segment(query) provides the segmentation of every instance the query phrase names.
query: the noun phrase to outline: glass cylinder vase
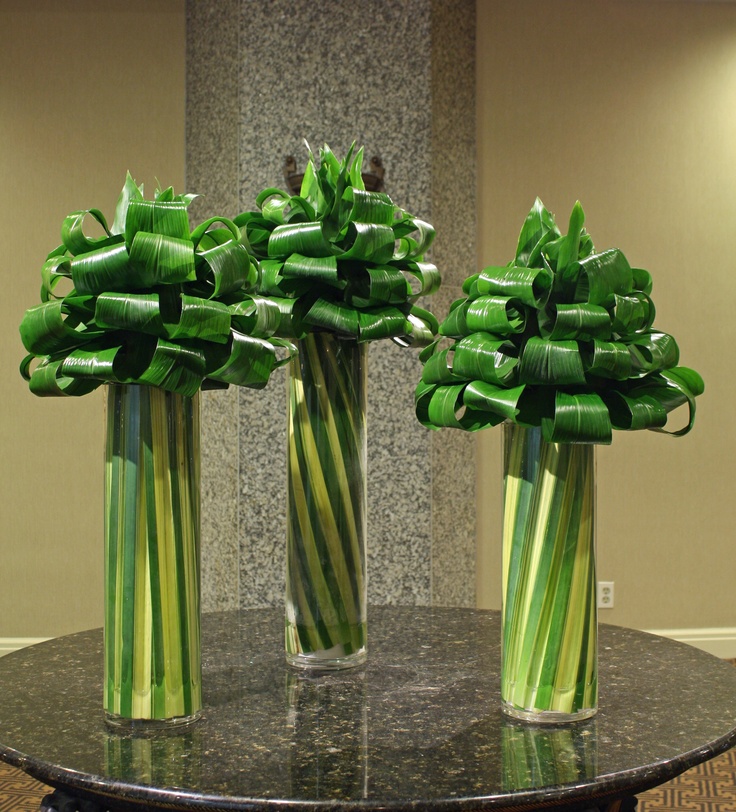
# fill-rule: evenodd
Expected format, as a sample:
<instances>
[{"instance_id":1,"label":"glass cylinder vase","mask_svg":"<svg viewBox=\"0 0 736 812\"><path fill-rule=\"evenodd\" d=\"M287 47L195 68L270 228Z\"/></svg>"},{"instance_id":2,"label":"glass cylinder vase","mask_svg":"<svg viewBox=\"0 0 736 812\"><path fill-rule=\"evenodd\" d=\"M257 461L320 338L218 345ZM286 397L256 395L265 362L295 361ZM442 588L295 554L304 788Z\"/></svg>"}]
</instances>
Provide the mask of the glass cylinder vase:
<instances>
[{"instance_id":1,"label":"glass cylinder vase","mask_svg":"<svg viewBox=\"0 0 736 812\"><path fill-rule=\"evenodd\" d=\"M171 726L192 722L201 710L200 585L200 435L198 394L193 399L145 385L108 385L107 390L105 477L105 558L104 707L108 723L115 726Z\"/></svg>"},{"instance_id":2,"label":"glass cylinder vase","mask_svg":"<svg viewBox=\"0 0 736 812\"><path fill-rule=\"evenodd\" d=\"M557 723L589 718L597 709L597 618L594 532L595 480L594 445L545 442L540 428L526 428L507 423L504 428L503 618L502 665L502 701L506 714L529 721Z\"/></svg>"},{"instance_id":3,"label":"glass cylinder vase","mask_svg":"<svg viewBox=\"0 0 736 812\"><path fill-rule=\"evenodd\" d=\"M367 346L352 340L343 340L328 332L310 333L298 342L298 354L291 360L289 390L287 572L286 577L286 658L294 666L339 669L361 664L366 658L366 422Z\"/></svg>"}]
</instances>

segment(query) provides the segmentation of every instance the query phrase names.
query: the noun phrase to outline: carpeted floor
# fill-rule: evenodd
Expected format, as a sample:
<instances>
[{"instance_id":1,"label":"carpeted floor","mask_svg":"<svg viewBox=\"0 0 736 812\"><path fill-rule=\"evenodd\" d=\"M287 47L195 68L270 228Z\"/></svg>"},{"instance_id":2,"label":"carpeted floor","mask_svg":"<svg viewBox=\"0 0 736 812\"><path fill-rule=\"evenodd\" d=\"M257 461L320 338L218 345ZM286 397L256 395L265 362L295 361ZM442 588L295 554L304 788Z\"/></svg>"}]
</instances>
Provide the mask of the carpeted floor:
<instances>
[{"instance_id":1,"label":"carpeted floor","mask_svg":"<svg viewBox=\"0 0 736 812\"><path fill-rule=\"evenodd\" d=\"M52 790L34 780L22 772L0 762L0 812L38 812L41 799Z\"/></svg>"}]
</instances>

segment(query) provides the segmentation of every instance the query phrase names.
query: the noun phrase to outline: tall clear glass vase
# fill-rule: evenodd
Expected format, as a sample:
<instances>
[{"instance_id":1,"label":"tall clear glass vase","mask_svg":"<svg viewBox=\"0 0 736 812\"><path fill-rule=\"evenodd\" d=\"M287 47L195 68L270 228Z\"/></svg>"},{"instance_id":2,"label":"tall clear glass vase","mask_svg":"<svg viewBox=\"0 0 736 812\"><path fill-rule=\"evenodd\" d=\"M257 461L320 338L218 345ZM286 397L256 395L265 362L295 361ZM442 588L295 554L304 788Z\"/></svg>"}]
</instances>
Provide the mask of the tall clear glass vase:
<instances>
[{"instance_id":1,"label":"tall clear glass vase","mask_svg":"<svg viewBox=\"0 0 736 812\"><path fill-rule=\"evenodd\" d=\"M200 591L200 439L198 394L193 399L144 385L108 385L107 392L105 474L105 551L104 706L108 723L115 726L168 726L187 723L196 718L201 708Z\"/></svg>"},{"instance_id":2,"label":"tall clear glass vase","mask_svg":"<svg viewBox=\"0 0 736 812\"><path fill-rule=\"evenodd\" d=\"M594 446L545 442L540 428L522 428L511 423L504 425L503 622L502 669L502 699L505 712L514 717L537 722L563 722L589 718L597 709L597 620L594 533L595 484Z\"/></svg>"},{"instance_id":3,"label":"tall clear glass vase","mask_svg":"<svg viewBox=\"0 0 736 812\"><path fill-rule=\"evenodd\" d=\"M366 398L367 346L352 340L342 340L327 332L313 333L298 342L298 354L291 360L289 404L287 568L286 605L286 658L294 666L336 669L360 665L366 658Z\"/></svg>"}]
</instances>

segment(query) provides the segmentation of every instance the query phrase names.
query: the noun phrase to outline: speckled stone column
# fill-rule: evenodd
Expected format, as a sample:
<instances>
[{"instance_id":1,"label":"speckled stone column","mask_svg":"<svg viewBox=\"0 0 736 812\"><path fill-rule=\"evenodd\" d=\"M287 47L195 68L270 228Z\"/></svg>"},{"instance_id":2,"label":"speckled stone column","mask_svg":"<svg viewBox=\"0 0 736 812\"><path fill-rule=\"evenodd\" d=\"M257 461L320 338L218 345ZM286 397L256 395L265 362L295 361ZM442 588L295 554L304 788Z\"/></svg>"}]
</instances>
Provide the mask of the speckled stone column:
<instances>
[{"instance_id":1,"label":"speckled stone column","mask_svg":"<svg viewBox=\"0 0 736 812\"><path fill-rule=\"evenodd\" d=\"M367 156L380 155L386 168L386 190L398 204L434 224L438 232L431 257L443 273L443 289L430 306L442 318L467 275L475 269L475 0L330 0L188 0L187 190L208 195L192 209L195 219L253 208L256 194L266 186L284 186L282 171L285 155L295 155L300 170L306 162L305 138L316 151L325 141L342 157L353 140L365 146ZM475 455L473 439L455 432L431 433L416 423L412 393L421 373L417 350L400 348L390 342L375 342L369 350L368 463L369 493L369 602L474 605L475 595ZM207 609L279 604L284 596L286 469L286 376L279 372L263 392L241 391L206 395L203 407L203 604Z\"/></svg>"},{"instance_id":2,"label":"speckled stone column","mask_svg":"<svg viewBox=\"0 0 736 812\"><path fill-rule=\"evenodd\" d=\"M239 32L236 24L241 0L218 0L214 2L187 2L186 189L202 196L190 205L190 218L197 223L213 215L232 216L238 209ZM232 387L228 390L203 393L200 401L202 442L201 449L202 514L201 519L203 607L208 610L235 609L240 605L239 582L240 542L239 521L239 474L238 391Z\"/></svg>"}]
</instances>

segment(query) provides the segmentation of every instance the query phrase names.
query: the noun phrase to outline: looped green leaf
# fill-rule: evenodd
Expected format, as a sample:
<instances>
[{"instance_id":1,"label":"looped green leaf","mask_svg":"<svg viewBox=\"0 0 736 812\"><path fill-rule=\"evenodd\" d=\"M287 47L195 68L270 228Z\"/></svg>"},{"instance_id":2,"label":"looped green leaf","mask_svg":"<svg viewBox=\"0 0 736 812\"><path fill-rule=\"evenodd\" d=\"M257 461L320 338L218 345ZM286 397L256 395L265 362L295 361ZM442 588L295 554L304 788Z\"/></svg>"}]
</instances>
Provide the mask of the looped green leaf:
<instances>
[{"instance_id":1,"label":"looped green leaf","mask_svg":"<svg viewBox=\"0 0 736 812\"><path fill-rule=\"evenodd\" d=\"M571 296L574 302L585 302L595 305L607 305L611 303L615 294L625 294L633 289L633 275L626 257L617 249L611 249L598 254L593 254L568 265L557 274L556 279L565 296Z\"/></svg>"},{"instance_id":2,"label":"looped green leaf","mask_svg":"<svg viewBox=\"0 0 736 812\"><path fill-rule=\"evenodd\" d=\"M197 278L206 284L210 290L210 298L215 298L244 289L250 289L257 283L258 273L255 265L252 261L244 245L234 241L228 241L214 246L197 254Z\"/></svg>"},{"instance_id":3,"label":"looped green leaf","mask_svg":"<svg viewBox=\"0 0 736 812\"><path fill-rule=\"evenodd\" d=\"M85 253L105 246L119 240L111 234L104 216L97 208L88 210L73 212L64 219L61 230L62 243L67 251L73 254ZM105 230L106 236L94 238L87 237L84 231L84 222L88 214Z\"/></svg>"},{"instance_id":4,"label":"looped green leaf","mask_svg":"<svg viewBox=\"0 0 736 812\"><path fill-rule=\"evenodd\" d=\"M268 244L268 257L290 256L295 253L310 257L323 257L332 256L342 252L334 246L325 238L323 224L319 222L313 223L300 223L277 226L271 234Z\"/></svg>"},{"instance_id":5,"label":"looped green leaf","mask_svg":"<svg viewBox=\"0 0 736 812\"><path fill-rule=\"evenodd\" d=\"M420 383L417 389L417 413L420 417L420 421L431 428L449 427L472 431L499 424L504 418L491 412L478 410L467 406L464 402L465 385L456 385L437 387L429 387L424 384Z\"/></svg>"},{"instance_id":6,"label":"looped green leaf","mask_svg":"<svg viewBox=\"0 0 736 812\"><path fill-rule=\"evenodd\" d=\"M116 328L130 331L134 331L164 337L166 332L161 316L158 294L138 294L112 292L100 294L96 299L95 322L101 328Z\"/></svg>"},{"instance_id":7,"label":"looped green leaf","mask_svg":"<svg viewBox=\"0 0 736 812\"><path fill-rule=\"evenodd\" d=\"M494 415L494 419L498 422L502 420L515 420L519 412L519 402L525 391L526 386L518 386L510 389L506 389L483 380L477 380L464 387L463 398L465 405L481 412L485 411Z\"/></svg>"},{"instance_id":8,"label":"looped green leaf","mask_svg":"<svg viewBox=\"0 0 736 812\"><path fill-rule=\"evenodd\" d=\"M584 368L577 341L559 341L545 340L537 336L530 338L524 348L519 367L519 381L523 383L547 385L581 384L585 383Z\"/></svg>"},{"instance_id":9,"label":"looped green leaf","mask_svg":"<svg viewBox=\"0 0 736 812\"><path fill-rule=\"evenodd\" d=\"M187 339L199 339L219 343L226 343L230 335L231 327L231 313L227 305L219 301L203 299L183 293L178 297L169 300L173 306L173 312L163 312L167 336L170 340Z\"/></svg>"},{"instance_id":10,"label":"looped green leaf","mask_svg":"<svg viewBox=\"0 0 736 812\"><path fill-rule=\"evenodd\" d=\"M277 335L296 339L313 330L325 330L366 341L389 338L402 345L426 345L435 339L437 320L415 304L418 298L436 292L441 281L436 267L423 259L435 236L433 227L397 207L387 194L365 191L361 173L363 151L353 146L341 163L326 145L320 152L319 166L311 151L299 195L292 196L273 188L263 190L255 199L260 211L242 213L233 221L244 230L253 253L261 260L260 293L280 300L281 320Z\"/></svg>"},{"instance_id":11,"label":"looped green leaf","mask_svg":"<svg viewBox=\"0 0 736 812\"><path fill-rule=\"evenodd\" d=\"M274 263L273 267L278 269L283 280L299 280L306 283L305 290L313 283L322 283L338 289L344 288L346 284L344 280L339 277L337 259L334 255L322 257L312 257L304 256L298 253L290 255L283 265ZM299 289L295 287L291 289Z\"/></svg>"},{"instance_id":12,"label":"looped green leaf","mask_svg":"<svg viewBox=\"0 0 736 812\"><path fill-rule=\"evenodd\" d=\"M615 429L633 430L659 428L665 425L667 420L667 413L663 405L654 397L642 394L637 397L628 395L621 392L611 392L604 395L611 421Z\"/></svg>"},{"instance_id":13,"label":"looped green leaf","mask_svg":"<svg viewBox=\"0 0 736 812\"><path fill-rule=\"evenodd\" d=\"M264 387L272 370L286 359L279 360L277 350L287 358L297 350L288 340L270 338L282 321L279 305L248 294L258 281L258 268L245 246L239 226L224 217L205 221L190 236L187 209L193 195L174 196L173 188L158 192L153 201L143 199L143 192L127 174L111 230L98 209L74 213L65 219L62 234L64 244L49 255L42 269L41 303L28 309L19 328L27 353L20 370L32 393L43 396L83 395L108 382L146 384L191 396L202 386L224 387L230 384ZM86 236L83 227L88 214L98 222L108 236L93 239ZM63 279L74 286L64 296L57 292Z\"/></svg>"},{"instance_id":14,"label":"looped green leaf","mask_svg":"<svg viewBox=\"0 0 736 812\"><path fill-rule=\"evenodd\" d=\"M341 256L342 259L352 259L373 262L377 264L387 263L392 259L395 239L393 230L387 226L369 223L351 222L347 224L345 237L339 243L344 252Z\"/></svg>"},{"instance_id":15,"label":"looped green leaf","mask_svg":"<svg viewBox=\"0 0 736 812\"><path fill-rule=\"evenodd\" d=\"M277 363L275 347L274 343L232 330L225 353L221 353L213 347L206 350L208 378L220 382L253 388L263 388L267 383L271 374ZM292 345L286 345L291 347L292 353L294 349Z\"/></svg>"},{"instance_id":16,"label":"looped green leaf","mask_svg":"<svg viewBox=\"0 0 736 812\"><path fill-rule=\"evenodd\" d=\"M359 267L349 273L349 281L346 285L345 296L346 303L358 307L370 307L375 304L401 304L407 301L411 289L403 273L389 266L381 267Z\"/></svg>"},{"instance_id":17,"label":"looped green leaf","mask_svg":"<svg viewBox=\"0 0 736 812\"><path fill-rule=\"evenodd\" d=\"M145 370L135 378L135 382L149 385L176 392L186 396L193 396L199 389L205 374L205 360L204 353L196 348L158 339L153 349L153 353Z\"/></svg>"},{"instance_id":18,"label":"looped green leaf","mask_svg":"<svg viewBox=\"0 0 736 812\"><path fill-rule=\"evenodd\" d=\"M588 345L583 343L581 352L586 374L623 381L631 377L633 365L631 353L626 345L619 342L604 341L595 339Z\"/></svg>"},{"instance_id":19,"label":"looped green leaf","mask_svg":"<svg viewBox=\"0 0 736 812\"><path fill-rule=\"evenodd\" d=\"M548 299L552 288L552 274L545 268L538 269L522 267L487 267L475 279L474 288L468 297L472 299L487 294L497 294L515 298L519 300L524 304L537 308L544 306Z\"/></svg>"},{"instance_id":20,"label":"looped green leaf","mask_svg":"<svg viewBox=\"0 0 736 812\"><path fill-rule=\"evenodd\" d=\"M77 255L70 262L72 280L76 290L80 293L92 294L99 293L114 286L121 287L125 290L136 287L135 279L131 285L128 281L129 271L129 255L125 244L117 244Z\"/></svg>"},{"instance_id":21,"label":"looped green leaf","mask_svg":"<svg viewBox=\"0 0 736 812\"><path fill-rule=\"evenodd\" d=\"M412 294L408 297L408 301L414 302L421 297L430 295L434 293L439 289L441 282L441 276L436 266L430 263L424 262L406 261L400 271L409 279L413 290ZM414 280L416 287L413 286L411 280Z\"/></svg>"},{"instance_id":22,"label":"looped green leaf","mask_svg":"<svg viewBox=\"0 0 736 812\"><path fill-rule=\"evenodd\" d=\"M526 313L520 302L510 298L499 296L482 296L468 303L466 318L466 322L470 331L484 331L502 334L509 333L520 333L524 331L526 324Z\"/></svg>"},{"instance_id":23,"label":"looped green leaf","mask_svg":"<svg viewBox=\"0 0 736 812\"><path fill-rule=\"evenodd\" d=\"M575 443L581 441L607 444L612 443L612 429L611 420L605 404L599 395L594 393L572 394L558 390L555 396L554 415L550 418L544 417L541 422L544 439L549 442Z\"/></svg>"},{"instance_id":24,"label":"looped green leaf","mask_svg":"<svg viewBox=\"0 0 736 812\"><path fill-rule=\"evenodd\" d=\"M384 194L372 192L348 186L343 196L344 211L343 220L369 224L368 223L392 227L396 209L390 198Z\"/></svg>"},{"instance_id":25,"label":"looped green leaf","mask_svg":"<svg viewBox=\"0 0 736 812\"><path fill-rule=\"evenodd\" d=\"M406 321L405 328L408 332L402 336L392 336L393 341L402 346L409 346L426 347L434 340L439 330L439 325L438 321L432 312L412 304L410 311L406 315Z\"/></svg>"},{"instance_id":26,"label":"looped green leaf","mask_svg":"<svg viewBox=\"0 0 736 812\"><path fill-rule=\"evenodd\" d=\"M187 209L188 202L182 199L167 201L157 198L153 200L137 199L129 201L125 223L125 243L130 247L137 233L141 231L184 240L189 240L189 225Z\"/></svg>"},{"instance_id":27,"label":"looped green leaf","mask_svg":"<svg viewBox=\"0 0 736 812\"><path fill-rule=\"evenodd\" d=\"M482 381L501 386L512 380L518 363L518 352L513 342L503 339L499 339L487 333L477 332L457 342L454 346L454 357L453 368L456 374L464 379Z\"/></svg>"},{"instance_id":28,"label":"looped green leaf","mask_svg":"<svg viewBox=\"0 0 736 812\"><path fill-rule=\"evenodd\" d=\"M133 239L130 249L130 273L125 281L129 288L146 288L163 284L167 285L195 280L194 250L191 241L161 234L138 231Z\"/></svg>"},{"instance_id":29,"label":"looped green leaf","mask_svg":"<svg viewBox=\"0 0 736 812\"><path fill-rule=\"evenodd\" d=\"M115 382L119 380L119 374L116 363L123 347L118 346L106 347L102 346L89 348L77 348L64 358L61 364L61 372L72 379L97 379L103 381Z\"/></svg>"},{"instance_id":30,"label":"looped green leaf","mask_svg":"<svg viewBox=\"0 0 736 812\"><path fill-rule=\"evenodd\" d=\"M70 259L63 250L63 245L62 248L63 254L53 254L48 257L42 269L42 280L41 297L42 301L47 301L52 298L64 298L56 296L55 289L58 283L65 279L70 281L72 277Z\"/></svg>"},{"instance_id":31,"label":"looped green leaf","mask_svg":"<svg viewBox=\"0 0 736 812\"><path fill-rule=\"evenodd\" d=\"M627 430L648 429L682 436L693 428L696 398L705 390L701 377L695 371L679 366L679 349L673 337L652 328L656 311L650 296L652 284L649 272L631 266L618 248L597 253L584 227L584 213L579 203L574 206L567 235L562 236L552 217L538 198L521 229L516 256L506 267L490 266L464 280L464 298L453 303L439 333L455 340L451 346L441 348L437 341L419 356L425 367L415 395L417 419L429 428L452 427L473 431L506 419L523 426L541 426L546 441L569 443L611 443L613 429ZM690 415L687 424L676 432L664 429L670 412L685 404Z\"/></svg>"},{"instance_id":32,"label":"looped green leaf","mask_svg":"<svg viewBox=\"0 0 736 812\"><path fill-rule=\"evenodd\" d=\"M281 318L281 313L277 303L265 297L251 295L229 306L232 326L242 334L263 338L272 336L278 328Z\"/></svg>"},{"instance_id":33,"label":"looped green leaf","mask_svg":"<svg viewBox=\"0 0 736 812\"><path fill-rule=\"evenodd\" d=\"M538 312L538 320L540 332L543 337L551 340L592 339L596 337L609 338L612 331L611 317L606 309L598 305L584 304L553 304Z\"/></svg>"},{"instance_id":34,"label":"looped green leaf","mask_svg":"<svg viewBox=\"0 0 736 812\"><path fill-rule=\"evenodd\" d=\"M21 339L27 351L35 355L54 354L82 344L91 338L98 338L103 332L84 322L84 310L76 305L82 297L48 301L31 307L26 313L20 328Z\"/></svg>"},{"instance_id":35,"label":"looped green leaf","mask_svg":"<svg viewBox=\"0 0 736 812\"><path fill-rule=\"evenodd\" d=\"M671 368L676 366L679 360L679 349L673 337L665 333L652 332L639 336L629 342L629 349L632 359L632 377L643 377L652 373Z\"/></svg>"},{"instance_id":36,"label":"looped green leaf","mask_svg":"<svg viewBox=\"0 0 736 812\"><path fill-rule=\"evenodd\" d=\"M29 362L37 357L32 355L25 358L21 366L21 372L28 381L30 390L34 395L42 397L51 396L80 396L92 392L102 384L102 379L89 379L65 376L62 372L62 359L52 360L48 358L41 361L33 371L29 372Z\"/></svg>"},{"instance_id":37,"label":"looped green leaf","mask_svg":"<svg viewBox=\"0 0 736 812\"><path fill-rule=\"evenodd\" d=\"M621 335L628 335L645 332L651 327L655 317L655 309L653 303L647 294L637 291L624 295L615 294L612 323L613 330Z\"/></svg>"},{"instance_id":38,"label":"looped green leaf","mask_svg":"<svg viewBox=\"0 0 736 812\"><path fill-rule=\"evenodd\" d=\"M435 233L434 228L428 223L403 212L401 220L394 225L393 230L398 242L393 257L393 261L400 262L416 260L420 260L429 249L434 239Z\"/></svg>"}]
</instances>

